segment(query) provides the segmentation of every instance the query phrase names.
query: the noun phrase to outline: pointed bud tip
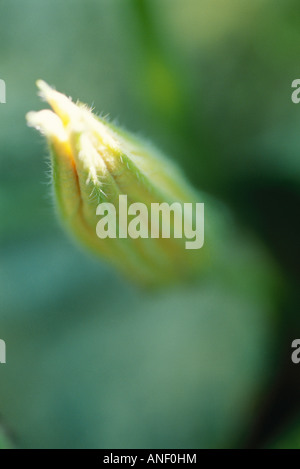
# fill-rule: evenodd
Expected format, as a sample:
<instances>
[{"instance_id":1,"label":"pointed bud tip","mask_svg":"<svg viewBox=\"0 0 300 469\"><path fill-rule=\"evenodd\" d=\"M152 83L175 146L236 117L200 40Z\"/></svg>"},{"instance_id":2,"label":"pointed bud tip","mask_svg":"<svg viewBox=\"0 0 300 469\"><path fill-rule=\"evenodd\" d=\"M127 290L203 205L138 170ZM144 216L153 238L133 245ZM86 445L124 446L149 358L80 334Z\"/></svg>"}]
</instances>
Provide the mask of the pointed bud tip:
<instances>
[{"instance_id":1,"label":"pointed bud tip","mask_svg":"<svg viewBox=\"0 0 300 469\"><path fill-rule=\"evenodd\" d=\"M51 102L57 93L58 95L58 92L44 81L40 79L36 81L36 85L39 91L39 95L42 99L46 101L51 105Z\"/></svg>"},{"instance_id":2,"label":"pointed bud tip","mask_svg":"<svg viewBox=\"0 0 300 469\"><path fill-rule=\"evenodd\" d=\"M43 80L40 79L36 81L36 85L39 91L39 95L51 106L54 111L61 119L64 125L67 125L70 121L72 117L74 118L78 117L78 107L72 102L71 98L69 98L63 94L57 91L49 85Z\"/></svg>"},{"instance_id":3,"label":"pointed bud tip","mask_svg":"<svg viewBox=\"0 0 300 469\"><path fill-rule=\"evenodd\" d=\"M26 120L29 127L32 127L38 130L48 138L52 138L54 137L61 141L67 141L67 135L64 128L61 120L55 113L50 110L41 110L43 111L35 112L31 111L26 114Z\"/></svg>"},{"instance_id":4,"label":"pointed bud tip","mask_svg":"<svg viewBox=\"0 0 300 469\"><path fill-rule=\"evenodd\" d=\"M36 82L36 85L39 90L43 92L46 92L50 90L52 90L54 89L43 80L42 79L38 79Z\"/></svg>"}]
</instances>

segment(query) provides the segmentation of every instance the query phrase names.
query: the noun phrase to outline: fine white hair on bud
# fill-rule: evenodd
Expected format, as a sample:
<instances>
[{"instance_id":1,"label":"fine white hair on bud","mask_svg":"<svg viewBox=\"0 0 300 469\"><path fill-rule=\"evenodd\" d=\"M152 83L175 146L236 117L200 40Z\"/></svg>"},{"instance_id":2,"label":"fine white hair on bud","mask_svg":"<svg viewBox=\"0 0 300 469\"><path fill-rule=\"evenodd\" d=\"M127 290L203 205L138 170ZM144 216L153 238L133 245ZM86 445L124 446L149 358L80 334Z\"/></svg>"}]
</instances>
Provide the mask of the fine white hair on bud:
<instances>
[{"instance_id":1,"label":"fine white hair on bud","mask_svg":"<svg viewBox=\"0 0 300 469\"><path fill-rule=\"evenodd\" d=\"M94 114L82 103L74 103L71 99L55 90L40 79L37 83L40 95L53 109L36 112L29 112L26 117L29 126L37 128L46 138L50 149L54 189L58 210L65 226L73 236L95 253L139 284L157 286L195 277L206 266L210 264L211 256L210 251L206 246L202 248L204 241L204 205L198 194L190 185L175 166L153 147Z\"/></svg>"}]
</instances>

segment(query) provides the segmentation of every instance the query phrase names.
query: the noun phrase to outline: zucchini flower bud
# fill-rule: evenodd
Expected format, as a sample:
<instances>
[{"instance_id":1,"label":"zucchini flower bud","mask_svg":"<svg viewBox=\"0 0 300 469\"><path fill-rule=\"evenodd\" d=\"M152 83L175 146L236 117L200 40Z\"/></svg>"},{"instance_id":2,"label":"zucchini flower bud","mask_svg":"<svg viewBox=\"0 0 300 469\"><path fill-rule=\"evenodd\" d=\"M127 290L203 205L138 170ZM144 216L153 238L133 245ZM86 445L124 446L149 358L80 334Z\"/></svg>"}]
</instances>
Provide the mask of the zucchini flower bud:
<instances>
[{"instance_id":1,"label":"zucchini flower bud","mask_svg":"<svg viewBox=\"0 0 300 469\"><path fill-rule=\"evenodd\" d=\"M38 129L46 138L50 149L54 190L58 211L65 226L74 237L100 257L110 263L139 284L157 286L188 278L192 278L207 264L209 256L206 246L202 247L204 243L204 204L199 202L199 196L190 186L175 166L153 147L92 113L88 107L80 103L75 103L69 98L53 89L41 80L36 83L41 95L53 109L27 113L27 121L29 125Z\"/></svg>"}]
</instances>

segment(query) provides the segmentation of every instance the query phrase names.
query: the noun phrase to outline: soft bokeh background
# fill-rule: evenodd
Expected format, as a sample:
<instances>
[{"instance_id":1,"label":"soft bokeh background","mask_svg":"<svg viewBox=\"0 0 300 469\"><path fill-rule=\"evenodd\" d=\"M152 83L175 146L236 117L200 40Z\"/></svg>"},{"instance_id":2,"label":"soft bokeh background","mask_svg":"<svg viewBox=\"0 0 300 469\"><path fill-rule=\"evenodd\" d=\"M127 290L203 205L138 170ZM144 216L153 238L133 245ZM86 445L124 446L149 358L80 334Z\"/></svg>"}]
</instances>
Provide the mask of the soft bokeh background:
<instances>
[{"instance_id":1,"label":"soft bokeh background","mask_svg":"<svg viewBox=\"0 0 300 469\"><path fill-rule=\"evenodd\" d=\"M299 305L299 270L300 134L300 107L291 102L291 82L300 76L300 12L297 0L148 0L26 0L0 0L0 30L1 60L0 77L7 83L7 104L0 106L0 336L7 344L7 365L0 365L0 402L1 424L16 446L28 448L127 448L300 447L300 367L291 363L291 342L300 336ZM157 293L143 292L72 244L56 220L46 173L46 147L41 138L25 125L24 113L41 108L34 84L38 77L46 80L56 88L95 107L97 111L116 119L129 129L153 140L181 166L195 186L219 198L231 209L238 234L231 247L224 241L224 250L232 269L203 280L200 284ZM0 436L0 445L6 446L6 436Z\"/></svg>"}]
</instances>

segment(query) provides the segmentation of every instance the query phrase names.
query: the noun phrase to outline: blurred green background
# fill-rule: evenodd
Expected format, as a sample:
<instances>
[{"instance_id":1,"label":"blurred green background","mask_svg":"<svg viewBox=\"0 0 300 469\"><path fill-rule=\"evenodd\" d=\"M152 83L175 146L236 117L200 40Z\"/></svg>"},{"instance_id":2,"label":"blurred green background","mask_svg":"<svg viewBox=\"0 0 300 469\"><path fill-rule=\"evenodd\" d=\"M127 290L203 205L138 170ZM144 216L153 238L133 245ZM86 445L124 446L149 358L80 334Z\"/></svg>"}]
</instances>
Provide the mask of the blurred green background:
<instances>
[{"instance_id":1,"label":"blurred green background","mask_svg":"<svg viewBox=\"0 0 300 469\"><path fill-rule=\"evenodd\" d=\"M150 448L300 447L300 368L291 363L291 342L300 336L299 305L299 265L298 218L300 198L300 107L291 102L291 82L300 76L300 12L297 0L103 0L0 0L1 78L7 82L7 104L0 105L0 239L0 338L7 342L7 365L0 365L0 422L15 446L23 448ZM199 285L186 286L157 293L142 291L73 245L58 223L53 207L46 160L47 150L42 138L26 127L24 113L44 107L36 95L35 79L43 78L59 90L94 107L97 111L116 119L127 128L150 139L180 165L195 186L210 193L230 207L237 232L230 246L224 241L225 270L204 279ZM7 436L0 436L0 446L7 446Z\"/></svg>"}]
</instances>

